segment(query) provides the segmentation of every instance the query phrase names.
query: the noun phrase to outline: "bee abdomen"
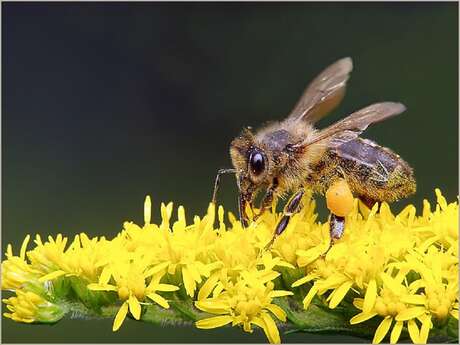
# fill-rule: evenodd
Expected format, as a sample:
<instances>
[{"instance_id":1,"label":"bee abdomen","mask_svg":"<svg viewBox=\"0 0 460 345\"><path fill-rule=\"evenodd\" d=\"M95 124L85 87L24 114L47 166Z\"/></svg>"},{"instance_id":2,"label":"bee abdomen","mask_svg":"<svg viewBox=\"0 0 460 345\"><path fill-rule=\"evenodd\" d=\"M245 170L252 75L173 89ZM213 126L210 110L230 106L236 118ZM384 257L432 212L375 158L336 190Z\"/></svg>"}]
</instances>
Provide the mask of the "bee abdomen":
<instances>
[{"instance_id":1,"label":"bee abdomen","mask_svg":"<svg viewBox=\"0 0 460 345\"><path fill-rule=\"evenodd\" d=\"M317 190L324 193L332 182L338 178L345 178L354 194L358 196L377 201L383 201L392 202L406 197L415 192L416 186L412 168L398 155L388 148L382 147L370 140L358 138L345 143L338 147L327 151L322 162L319 162L314 169L315 172L313 180L317 185Z\"/></svg>"}]
</instances>

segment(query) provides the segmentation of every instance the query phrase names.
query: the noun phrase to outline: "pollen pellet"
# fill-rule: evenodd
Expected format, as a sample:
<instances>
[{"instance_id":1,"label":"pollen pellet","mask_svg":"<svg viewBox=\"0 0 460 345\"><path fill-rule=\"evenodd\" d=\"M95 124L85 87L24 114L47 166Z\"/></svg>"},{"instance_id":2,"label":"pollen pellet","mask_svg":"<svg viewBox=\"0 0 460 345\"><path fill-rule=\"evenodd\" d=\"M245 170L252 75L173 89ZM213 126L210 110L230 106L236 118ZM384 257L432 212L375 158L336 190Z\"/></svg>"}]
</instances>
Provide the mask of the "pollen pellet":
<instances>
[{"instance_id":1,"label":"pollen pellet","mask_svg":"<svg viewBox=\"0 0 460 345\"><path fill-rule=\"evenodd\" d=\"M334 214L338 216L343 217L347 216L351 211L353 207L353 196L349 187L345 180L341 179L333 183L329 188L326 193L326 201L328 209Z\"/></svg>"}]
</instances>

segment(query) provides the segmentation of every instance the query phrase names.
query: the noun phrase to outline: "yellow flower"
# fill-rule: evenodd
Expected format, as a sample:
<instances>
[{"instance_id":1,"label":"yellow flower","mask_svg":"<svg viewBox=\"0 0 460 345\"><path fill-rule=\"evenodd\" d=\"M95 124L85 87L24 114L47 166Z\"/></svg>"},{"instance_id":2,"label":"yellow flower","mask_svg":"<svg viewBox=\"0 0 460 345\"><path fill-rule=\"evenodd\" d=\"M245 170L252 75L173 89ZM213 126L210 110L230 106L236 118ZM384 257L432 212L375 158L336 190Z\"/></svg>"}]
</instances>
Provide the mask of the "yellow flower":
<instances>
[{"instance_id":1,"label":"yellow flower","mask_svg":"<svg viewBox=\"0 0 460 345\"><path fill-rule=\"evenodd\" d=\"M13 291L22 288L25 283L31 283L37 285L39 284L38 279L40 275L40 272L27 263L25 258L27 245L30 239L30 235L27 235L21 247L19 256L14 256L13 253L11 244L8 244L6 254L7 260L3 261L1 265L2 273L2 290L11 290Z\"/></svg>"},{"instance_id":2,"label":"yellow flower","mask_svg":"<svg viewBox=\"0 0 460 345\"><path fill-rule=\"evenodd\" d=\"M412 270L420 274L420 279L414 280L409 286L413 295L404 298L403 301L413 305L413 309L424 310L423 321L419 318L422 323L419 340L422 344L427 342L429 331L432 327L432 318L436 319L438 322L446 320L451 315L458 320L458 259L447 252L444 252L437 247L432 245L423 254L417 249L408 254L406 264L396 265L394 267L403 267L409 264Z\"/></svg>"},{"instance_id":3,"label":"yellow flower","mask_svg":"<svg viewBox=\"0 0 460 345\"><path fill-rule=\"evenodd\" d=\"M383 284L379 290L377 287L377 283L373 280L367 290L364 299L358 298L354 300L354 305L363 311L355 316L350 320L350 324L356 324L365 321L378 315L383 318L380 324L376 329L373 343L379 343L384 339L394 322L393 329L391 333L390 342L397 343L405 321L407 324L409 334L414 343L419 343L424 341L420 337L420 331L415 320L418 319L422 322L422 328L431 327L431 322L426 317L426 312L425 308L411 306L404 302L414 298L408 287L402 284L403 275L398 275L394 278L386 273L381 273L380 280Z\"/></svg>"},{"instance_id":4,"label":"yellow flower","mask_svg":"<svg viewBox=\"0 0 460 345\"><path fill-rule=\"evenodd\" d=\"M206 289L206 292L202 294L203 298L195 303L196 307L201 310L218 316L203 319L196 322L196 327L204 329L214 328L224 326L230 323L234 326L242 325L245 332L252 332L252 325L256 325L263 329L270 343L280 343L279 331L271 315L272 314L282 321L286 321L286 315L283 309L272 303L273 299L277 297L292 295L292 292L281 290L273 290L274 284L266 279L262 279L254 272L247 272L242 272L235 282L229 281L225 282L223 289L210 298L208 298L211 291L205 284L202 289Z\"/></svg>"},{"instance_id":5,"label":"yellow flower","mask_svg":"<svg viewBox=\"0 0 460 345\"><path fill-rule=\"evenodd\" d=\"M452 203L448 204L446 200L442 195L440 189L435 190L437 201L434 212L431 212L431 207L428 201L424 199L423 216L418 221L418 227L413 230L421 233L417 236L424 241L423 245L428 245L436 242L440 244L445 248L452 248L452 249L458 258L458 203Z\"/></svg>"},{"instance_id":6,"label":"yellow flower","mask_svg":"<svg viewBox=\"0 0 460 345\"><path fill-rule=\"evenodd\" d=\"M97 284L93 283L88 285L88 289L96 291L114 291L118 293L119 299L123 302L114 320L113 331L117 331L121 326L129 310L132 316L139 321L141 314L141 302L145 302L147 298L165 308L169 308L168 302L160 295L155 292L160 291L177 291L178 287L168 284L161 284L160 281L164 274L167 264L162 264L149 268L149 264L140 257L131 260L121 257L120 260L113 261L104 267ZM109 284L113 276L114 284ZM146 282L150 279L149 283Z\"/></svg>"},{"instance_id":7,"label":"yellow flower","mask_svg":"<svg viewBox=\"0 0 460 345\"><path fill-rule=\"evenodd\" d=\"M374 342L381 342L391 327L392 323L395 322L391 336L391 343L397 342L405 321L413 342L426 342L432 325L431 318L445 319L449 314L458 318L458 250L452 249L458 247L458 237L452 233L458 231L458 222L453 216L458 217L458 204L448 204L437 189L438 204L434 213L430 213L426 201L422 217L416 217L415 209L411 204L396 216L392 214L388 205L383 203L378 214L376 204L372 210L368 210L363 204L356 202L354 209L346 219L346 229L344 237L335 244L325 257L320 257L321 250L316 248L298 251L298 265L306 267L306 275L292 284L294 288L311 281L313 285L304 299L304 308L308 308L315 295L322 295L331 290L326 300L331 308L336 308L351 289L363 297L355 299L355 305L363 311L351 319L352 324L363 322L379 314L383 319L375 334ZM421 280L413 279L414 272L421 276ZM410 285L400 285L409 280ZM425 288L425 294L421 293L421 288Z\"/></svg>"},{"instance_id":8,"label":"yellow flower","mask_svg":"<svg viewBox=\"0 0 460 345\"><path fill-rule=\"evenodd\" d=\"M42 297L32 292L28 291L16 290L16 296L1 300L6 304L6 306L9 312L4 313L4 316L18 322L30 323L35 322L54 322L60 319L65 313L56 305L46 300Z\"/></svg>"},{"instance_id":9,"label":"yellow flower","mask_svg":"<svg viewBox=\"0 0 460 345\"><path fill-rule=\"evenodd\" d=\"M74 240L66 251L61 254L59 252L50 257L60 260L47 265L49 272L41 277L39 281L51 281L62 276L76 276L91 282L97 281L102 267L110 261L110 254L117 252L116 248L116 242L107 241L105 237L89 239L85 232L75 236ZM40 256L35 253L29 254L36 259Z\"/></svg>"},{"instance_id":10,"label":"yellow flower","mask_svg":"<svg viewBox=\"0 0 460 345\"><path fill-rule=\"evenodd\" d=\"M201 219L195 215L194 224L186 225L184 206L179 206L178 211L178 219L170 228L170 220L173 208L173 203L161 205L162 222L160 226L152 225L148 223L142 228L132 223L124 223L125 228L121 235L128 250L132 251L143 252L151 256L151 262L155 264L167 262L167 271L169 275L179 274L184 285L187 294L193 298L198 284L202 283L203 277L209 277L212 271L221 266L220 261L215 261L208 255L218 236L213 227L215 216L214 206L210 204L207 214ZM150 220L149 213L151 209L147 200L145 204L145 219Z\"/></svg>"},{"instance_id":11,"label":"yellow flower","mask_svg":"<svg viewBox=\"0 0 460 345\"><path fill-rule=\"evenodd\" d=\"M426 342L432 329L451 323L453 317L458 319L458 203L450 203L436 190L437 203L433 211L426 200L419 217L414 206L409 205L396 215L385 202L370 209L355 199L352 210L346 217L345 235L330 248L329 224L318 222L310 192L304 194L302 211L292 216L285 231L266 249L282 213L268 211L244 228L231 212L225 220L223 207L210 204L204 217L195 216L187 225L184 206L177 207L177 218L173 219L173 203L160 204L161 219L156 225L151 218L152 201L147 197L144 204L144 226L125 221L122 231L112 239L101 237L90 238L82 232L67 247L68 239L60 234L45 241L37 235L34 249L26 251L30 235L25 238L18 257L13 255L11 245L7 247L6 260L2 262L2 288L16 291L17 296L4 301L10 311L8 317L24 322L51 322L61 317L68 308L65 294L73 289L86 308L96 308L117 298L120 305L113 324L114 331L120 328L129 312L135 319L141 319L142 305L155 304L168 309L167 293L181 289L175 296L183 306L182 313L193 303L198 309L214 315L195 322L198 328L213 328L226 325L241 326L244 331L252 332L254 325L263 329L270 343L281 342L274 316L281 322L286 322L286 310L303 298L303 306L307 309L313 303L331 308L339 306L353 310L352 301L357 313L350 321L350 327L373 318L381 319L372 341L379 344L388 334L392 343L397 342L403 329L407 329L412 340L417 343ZM293 291L275 290L275 286L291 286ZM307 283L312 287L306 293L297 287ZM278 302L284 310L273 302L279 297L287 298ZM102 292L91 295L86 289ZM313 314L321 308L310 308ZM299 313L293 310L292 318Z\"/></svg>"},{"instance_id":12,"label":"yellow flower","mask_svg":"<svg viewBox=\"0 0 460 345\"><path fill-rule=\"evenodd\" d=\"M48 236L48 241L43 244L41 237L37 233L35 241L36 248L28 252L27 255L33 266L37 269L45 274L56 271L60 270L60 264L64 262L64 253L68 238L62 236L62 234L58 234L54 240L51 236Z\"/></svg>"}]
</instances>

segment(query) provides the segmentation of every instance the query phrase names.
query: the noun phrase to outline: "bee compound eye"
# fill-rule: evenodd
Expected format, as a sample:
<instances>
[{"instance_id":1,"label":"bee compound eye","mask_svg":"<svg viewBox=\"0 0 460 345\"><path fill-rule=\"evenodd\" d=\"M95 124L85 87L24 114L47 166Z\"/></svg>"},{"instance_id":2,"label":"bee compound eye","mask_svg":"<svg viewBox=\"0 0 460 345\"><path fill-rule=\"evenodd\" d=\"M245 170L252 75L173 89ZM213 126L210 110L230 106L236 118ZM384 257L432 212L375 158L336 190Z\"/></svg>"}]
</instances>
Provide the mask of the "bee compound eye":
<instances>
[{"instance_id":1,"label":"bee compound eye","mask_svg":"<svg viewBox=\"0 0 460 345\"><path fill-rule=\"evenodd\" d=\"M263 154L257 151L251 153L250 158L250 167L251 171L255 176L259 175L264 171L265 167L265 158Z\"/></svg>"}]
</instances>

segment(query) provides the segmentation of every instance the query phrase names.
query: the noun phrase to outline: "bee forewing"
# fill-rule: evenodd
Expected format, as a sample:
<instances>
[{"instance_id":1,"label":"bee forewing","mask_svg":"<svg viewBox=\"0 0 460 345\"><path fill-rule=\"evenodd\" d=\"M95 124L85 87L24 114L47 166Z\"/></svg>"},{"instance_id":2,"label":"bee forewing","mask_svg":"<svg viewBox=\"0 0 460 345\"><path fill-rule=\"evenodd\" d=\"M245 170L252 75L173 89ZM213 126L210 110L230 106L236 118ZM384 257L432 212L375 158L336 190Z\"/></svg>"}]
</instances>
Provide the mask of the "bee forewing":
<instances>
[{"instance_id":1,"label":"bee forewing","mask_svg":"<svg viewBox=\"0 0 460 345\"><path fill-rule=\"evenodd\" d=\"M403 104L391 102L384 102L371 105L356 112L328 127L318 132L316 136L308 141L305 141L299 144L299 146L306 146L325 139L330 138L331 140L328 146L337 146L343 143L354 139L360 135L371 124L379 122L402 113L406 108Z\"/></svg>"},{"instance_id":2,"label":"bee forewing","mask_svg":"<svg viewBox=\"0 0 460 345\"><path fill-rule=\"evenodd\" d=\"M328 113L338 105L342 99L345 93L346 83L353 68L352 59L348 57L339 60L327 68L322 72L308 85L300 99L288 117L294 121L304 120L311 123L315 122Z\"/></svg>"}]
</instances>

